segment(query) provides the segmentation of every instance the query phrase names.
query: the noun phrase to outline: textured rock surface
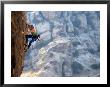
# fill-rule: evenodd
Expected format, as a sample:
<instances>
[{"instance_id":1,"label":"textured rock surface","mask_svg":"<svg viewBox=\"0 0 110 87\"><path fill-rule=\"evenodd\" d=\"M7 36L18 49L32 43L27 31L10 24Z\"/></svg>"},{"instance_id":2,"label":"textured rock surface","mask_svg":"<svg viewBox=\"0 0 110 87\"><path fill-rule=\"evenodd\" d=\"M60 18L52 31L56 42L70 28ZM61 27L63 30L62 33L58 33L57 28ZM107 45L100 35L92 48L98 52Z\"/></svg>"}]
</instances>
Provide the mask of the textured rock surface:
<instances>
[{"instance_id":1,"label":"textured rock surface","mask_svg":"<svg viewBox=\"0 0 110 87\"><path fill-rule=\"evenodd\" d=\"M48 77L58 77L56 76L63 77L69 76L78 77L87 77L91 76L92 77L96 76L100 76L100 12L98 11L61 11L51 12L47 11L41 12L28 12L27 14L28 22L32 23L38 30L38 31L41 35L41 38L44 40L40 42L35 42L28 51L25 56L23 72L21 76L27 76L32 77L30 76L37 77L43 77L41 76Z\"/></svg>"},{"instance_id":2,"label":"textured rock surface","mask_svg":"<svg viewBox=\"0 0 110 87\"><path fill-rule=\"evenodd\" d=\"M17 11L12 11L11 14L11 76L17 77L20 76L21 73L23 68L24 54L25 54L24 51L24 42L25 44L24 35L22 33L22 31L26 31L26 20L25 13L19 11L15 12Z\"/></svg>"}]
</instances>

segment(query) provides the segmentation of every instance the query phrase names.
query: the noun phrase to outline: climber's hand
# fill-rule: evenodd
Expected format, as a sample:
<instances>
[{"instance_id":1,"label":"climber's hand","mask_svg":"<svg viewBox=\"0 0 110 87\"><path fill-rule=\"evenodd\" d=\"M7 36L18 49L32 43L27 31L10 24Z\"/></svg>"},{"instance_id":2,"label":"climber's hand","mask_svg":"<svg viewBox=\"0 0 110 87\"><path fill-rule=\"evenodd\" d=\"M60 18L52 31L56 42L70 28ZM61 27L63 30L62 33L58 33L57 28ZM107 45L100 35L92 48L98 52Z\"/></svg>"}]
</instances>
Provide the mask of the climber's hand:
<instances>
[{"instance_id":1,"label":"climber's hand","mask_svg":"<svg viewBox=\"0 0 110 87\"><path fill-rule=\"evenodd\" d=\"M29 31L30 31L29 27L28 30Z\"/></svg>"},{"instance_id":2,"label":"climber's hand","mask_svg":"<svg viewBox=\"0 0 110 87\"><path fill-rule=\"evenodd\" d=\"M39 42L44 40L40 38L38 40Z\"/></svg>"},{"instance_id":3,"label":"climber's hand","mask_svg":"<svg viewBox=\"0 0 110 87\"><path fill-rule=\"evenodd\" d=\"M22 33L23 34L24 34L23 30Z\"/></svg>"}]
</instances>

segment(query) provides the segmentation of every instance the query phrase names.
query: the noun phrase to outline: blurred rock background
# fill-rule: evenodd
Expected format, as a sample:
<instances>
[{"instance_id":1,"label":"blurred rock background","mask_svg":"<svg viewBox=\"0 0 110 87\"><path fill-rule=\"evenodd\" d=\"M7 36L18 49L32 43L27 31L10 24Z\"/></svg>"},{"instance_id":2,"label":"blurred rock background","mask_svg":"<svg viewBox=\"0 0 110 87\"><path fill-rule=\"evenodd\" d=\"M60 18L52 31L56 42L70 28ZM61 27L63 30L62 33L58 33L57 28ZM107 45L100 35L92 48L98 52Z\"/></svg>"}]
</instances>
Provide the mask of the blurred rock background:
<instances>
[{"instance_id":1,"label":"blurred rock background","mask_svg":"<svg viewBox=\"0 0 110 87\"><path fill-rule=\"evenodd\" d=\"M29 24L33 24L38 31L38 32L41 36L42 41L38 42L39 41L34 42L29 50L26 52L24 62L23 71L21 75L21 76L36 77L65 77L69 76L74 77L83 77L100 76L100 12L96 11L61 11L63 12L58 11L54 11L48 12L50 11L43 11L35 12L29 11L31 12L26 12L27 22Z\"/></svg>"}]
</instances>

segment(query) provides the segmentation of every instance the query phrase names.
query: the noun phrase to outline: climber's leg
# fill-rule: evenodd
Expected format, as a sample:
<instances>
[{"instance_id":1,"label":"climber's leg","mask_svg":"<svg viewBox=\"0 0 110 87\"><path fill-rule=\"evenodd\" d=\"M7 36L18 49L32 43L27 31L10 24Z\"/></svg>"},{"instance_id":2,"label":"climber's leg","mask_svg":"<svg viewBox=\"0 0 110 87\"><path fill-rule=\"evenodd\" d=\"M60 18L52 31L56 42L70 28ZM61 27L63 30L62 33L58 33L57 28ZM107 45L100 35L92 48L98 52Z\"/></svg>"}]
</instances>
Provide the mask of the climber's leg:
<instances>
[{"instance_id":1,"label":"climber's leg","mask_svg":"<svg viewBox=\"0 0 110 87\"><path fill-rule=\"evenodd\" d=\"M33 37L32 39L29 43L28 48L29 49L30 45L31 47L32 42L36 41L35 40Z\"/></svg>"},{"instance_id":2,"label":"climber's leg","mask_svg":"<svg viewBox=\"0 0 110 87\"><path fill-rule=\"evenodd\" d=\"M40 40L40 35L37 35L37 40Z\"/></svg>"},{"instance_id":3,"label":"climber's leg","mask_svg":"<svg viewBox=\"0 0 110 87\"><path fill-rule=\"evenodd\" d=\"M32 38L32 35L25 35L26 41L27 42L23 45L25 45L24 50L26 53L28 46L28 38Z\"/></svg>"},{"instance_id":4,"label":"climber's leg","mask_svg":"<svg viewBox=\"0 0 110 87\"><path fill-rule=\"evenodd\" d=\"M26 45L28 42L28 38L32 38L32 35L25 35L26 41Z\"/></svg>"}]
</instances>

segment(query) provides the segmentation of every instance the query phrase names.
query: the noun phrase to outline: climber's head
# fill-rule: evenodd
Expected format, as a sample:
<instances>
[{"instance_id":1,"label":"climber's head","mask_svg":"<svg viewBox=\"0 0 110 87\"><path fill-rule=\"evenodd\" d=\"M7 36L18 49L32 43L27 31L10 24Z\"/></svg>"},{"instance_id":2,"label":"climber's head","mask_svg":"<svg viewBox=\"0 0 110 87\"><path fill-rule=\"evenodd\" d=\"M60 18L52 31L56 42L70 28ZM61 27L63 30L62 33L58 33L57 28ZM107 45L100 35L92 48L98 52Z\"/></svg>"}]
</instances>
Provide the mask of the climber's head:
<instances>
[{"instance_id":1,"label":"climber's head","mask_svg":"<svg viewBox=\"0 0 110 87\"><path fill-rule=\"evenodd\" d=\"M32 26L31 24L31 28L34 28L33 24Z\"/></svg>"},{"instance_id":2,"label":"climber's head","mask_svg":"<svg viewBox=\"0 0 110 87\"><path fill-rule=\"evenodd\" d=\"M35 27L32 25L30 25L28 26L30 30L31 30Z\"/></svg>"}]
</instances>

